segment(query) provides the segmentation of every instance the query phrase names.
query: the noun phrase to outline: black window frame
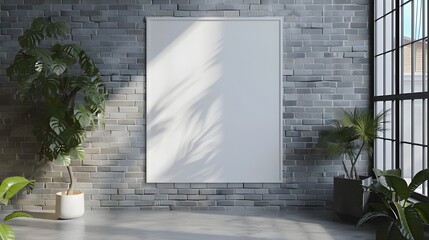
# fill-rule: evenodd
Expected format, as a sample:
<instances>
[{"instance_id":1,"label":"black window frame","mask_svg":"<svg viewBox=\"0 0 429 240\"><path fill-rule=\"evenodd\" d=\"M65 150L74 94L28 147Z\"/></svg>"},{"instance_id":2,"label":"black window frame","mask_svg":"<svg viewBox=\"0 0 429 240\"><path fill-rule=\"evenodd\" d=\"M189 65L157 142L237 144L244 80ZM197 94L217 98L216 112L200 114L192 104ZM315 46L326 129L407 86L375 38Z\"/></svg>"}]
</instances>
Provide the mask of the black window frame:
<instances>
[{"instance_id":1,"label":"black window frame","mask_svg":"<svg viewBox=\"0 0 429 240\"><path fill-rule=\"evenodd\" d=\"M424 121L429 122L429 89L428 85L429 57L429 46L428 42L429 24L428 20L429 16L423 17L424 11L423 9L420 21L422 25L423 33L418 39L413 39L414 35L414 4L419 0L375 0L371 2L369 18L371 44L369 49L371 58L369 59L371 79L372 84L370 85L372 107L377 111L377 104L383 103L383 110L385 110L386 103L391 102L391 108L384 120L390 122L391 132L391 136L385 136L386 130L377 138L383 142L383 155L386 156L386 143L391 143L392 168L401 168L407 160L402 157L403 144L409 144L411 147L411 157L410 162L412 170L414 162L413 147L416 146L422 147L422 159L424 166L429 167L429 124L425 125ZM426 52L426 58L422 57L422 92L413 92L415 78L414 71L411 71L411 93L400 93L403 90L404 74L401 69L404 69L403 62L404 48L409 45L411 46L411 69L415 69L414 54L414 46L421 41L422 51L422 56ZM403 141L403 135L404 127L401 125L404 121L403 117L404 101L411 101L411 128L414 129L414 104L416 100L421 100L423 105L422 134L422 143L413 142L414 138L410 141ZM386 54L393 54L392 58L391 75L393 77L391 85L391 94L385 94L386 86L385 69L383 65L383 95L377 94L377 76L377 57L382 56L383 64L385 65ZM403 42L403 34L401 26L403 19L403 9L406 4L411 4L411 30L412 34L411 41L405 44ZM389 17L392 17L392 35L396 37L392 43L393 45L391 50L385 51L386 37L385 30L386 26L384 20ZM383 49L381 53L377 53L377 25L382 22L383 26L383 31L382 35L383 39ZM429 190L428 183L425 183L423 191L424 194L414 193L413 197L420 200L429 201ZM377 1L383 1L383 8L381 16L377 16ZM429 13L429 2L425 0L420 2L426 9L426 13ZM392 9L386 13L384 10L386 7L386 1L391 1ZM381 160L376 158L377 153L375 153L374 161L383 161L382 166L388 165L385 157ZM411 170L412 175L416 173Z\"/></svg>"}]
</instances>

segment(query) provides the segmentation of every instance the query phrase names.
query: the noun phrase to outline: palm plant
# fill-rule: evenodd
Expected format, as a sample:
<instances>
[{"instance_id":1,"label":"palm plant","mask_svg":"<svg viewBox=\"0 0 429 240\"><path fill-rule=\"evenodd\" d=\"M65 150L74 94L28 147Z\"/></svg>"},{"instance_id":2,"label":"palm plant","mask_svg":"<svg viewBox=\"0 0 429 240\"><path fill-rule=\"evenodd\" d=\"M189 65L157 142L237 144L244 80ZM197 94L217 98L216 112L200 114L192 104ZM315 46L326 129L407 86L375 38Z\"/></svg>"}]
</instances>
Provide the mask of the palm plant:
<instances>
[{"instance_id":1,"label":"palm plant","mask_svg":"<svg viewBox=\"0 0 429 240\"><path fill-rule=\"evenodd\" d=\"M30 187L34 184L34 180L28 180L22 177L17 176L15 177L10 177L3 180L0 185L0 203L7 205L10 198L11 198L21 190L26 187ZM14 240L15 238L14 232L12 228L8 225L5 222L18 217L31 217L31 216L23 212L16 211L8 215L3 219L3 223L0 223L0 240Z\"/></svg>"},{"instance_id":2,"label":"palm plant","mask_svg":"<svg viewBox=\"0 0 429 240\"><path fill-rule=\"evenodd\" d=\"M53 22L49 19L37 18L32 23L31 27L18 39L21 48L16 55L13 62L7 69L7 75L18 82L17 96L19 100L30 103L31 108L28 114L33 123L33 133L37 138L41 146L39 153L40 160L50 160L67 167L70 179L70 184L67 194L72 194L75 182L70 163L72 158L81 159L85 158L82 144L85 140L86 130L93 128L103 121L107 94L107 90L101 79L99 71L91 58L77 44L60 44L61 40L68 36L70 29L65 23ZM45 39L54 44L49 47L43 47L41 43Z\"/></svg>"},{"instance_id":3,"label":"palm plant","mask_svg":"<svg viewBox=\"0 0 429 240\"><path fill-rule=\"evenodd\" d=\"M358 222L358 226L369 220L376 218L382 218L386 220L379 224L377 230L377 239L382 240L386 240L394 238L393 232L397 229L402 236L401 239L412 240L424 240L424 224L429 224L429 203L425 202L416 202L410 200L411 194L422 184L429 179L429 169L422 170L415 175L409 184L402 178L400 169L382 171L374 168L374 172L378 181L372 184L368 187L370 191L374 192L379 197L380 201L370 205L373 210L365 214Z\"/></svg>"},{"instance_id":4,"label":"palm plant","mask_svg":"<svg viewBox=\"0 0 429 240\"><path fill-rule=\"evenodd\" d=\"M370 158L373 152L373 144L378 133L383 130L381 126L385 113L385 112L373 116L371 112L360 110L356 108L351 112L344 111L343 119L339 120L336 120L330 128L320 133L319 144L326 152L329 156L341 156L344 171L347 178L352 179L359 179L356 167L357 167L357 163L362 153L366 152ZM346 160L347 158L349 161L350 168L347 167Z\"/></svg>"}]
</instances>

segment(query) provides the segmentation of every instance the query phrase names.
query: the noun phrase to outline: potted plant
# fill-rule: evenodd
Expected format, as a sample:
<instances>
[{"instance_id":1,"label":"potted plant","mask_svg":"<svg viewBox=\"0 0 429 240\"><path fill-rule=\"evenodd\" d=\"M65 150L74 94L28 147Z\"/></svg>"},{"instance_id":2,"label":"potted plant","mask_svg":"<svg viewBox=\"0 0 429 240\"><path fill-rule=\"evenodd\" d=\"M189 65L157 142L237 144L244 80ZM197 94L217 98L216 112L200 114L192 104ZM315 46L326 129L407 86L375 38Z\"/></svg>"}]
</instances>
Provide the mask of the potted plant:
<instances>
[{"instance_id":1,"label":"potted plant","mask_svg":"<svg viewBox=\"0 0 429 240\"><path fill-rule=\"evenodd\" d=\"M369 198L369 194L362 189L362 185L368 186L371 182L371 177L358 176L357 168L357 164L363 153L367 154L369 160L373 152L373 144L378 132L382 131L381 124L385 113L381 113L374 116L371 112L360 110L356 108L351 112L345 111L341 120L336 120L330 128L320 133L319 146L323 148L328 155L342 158L342 164L344 171L344 175L334 177L334 211L335 215L340 217L354 220L360 217L364 214L364 208Z\"/></svg>"},{"instance_id":2,"label":"potted plant","mask_svg":"<svg viewBox=\"0 0 429 240\"><path fill-rule=\"evenodd\" d=\"M3 180L0 185L0 203L6 205L11 198L21 190L27 187L31 188L34 183L34 180L28 180L22 177L17 176L13 177L9 177ZM0 223L0 240L14 240L15 236L12 227L11 227L5 223L12 219L19 217L30 217L32 216L22 212L16 211L4 217L3 222L4 223Z\"/></svg>"},{"instance_id":3,"label":"potted plant","mask_svg":"<svg viewBox=\"0 0 429 240\"><path fill-rule=\"evenodd\" d=\"M424 224L429 224L429 203L423 202L410 201L411 194L423 183L429 179L429 169L425 169L417 173L408 185L406 180L402 178L400 169L383 171L376 169L373 170L378 180L366 188L375 193L381 201L369 204L372 210L365 214L359 221L357 225L360 226L367 221L376 218L383 218L382 222L378 223L376 234L378 240L391 240L395 239L420 240L424 240Z\"/></svg>"},{"instance_id":4,"label":"potted plant","mask_svg":"<svg viewBox=\"0 0 429 240\"><path fill-rule=\"evenodd\" d=\"M61 40L68 36L70 29L65 23L53 22L49 19L37 18L18 40L21 48L16 55L13 62L7 69L7 74L14 80L18 81L17 97L22 101L30 103L31 108L28 114L33 126L33 132L40 144L39 160L49 160L67 167L70 182L69 189L65 192L58 193L56 197L56 212L59 218L73 218L83 215L84 209L84 198L82 192L74 190L75 179L70 165L71 159L84 159L84 150L82 145L85 140L86 130L92 129L103 121L107 94L106 88L101 79L99 71L91 58L77 44L61 44ZM50 39L48 43L43 44L52 46L42 47L41 42L46 39Z\"/></svg>"}]
</instances>

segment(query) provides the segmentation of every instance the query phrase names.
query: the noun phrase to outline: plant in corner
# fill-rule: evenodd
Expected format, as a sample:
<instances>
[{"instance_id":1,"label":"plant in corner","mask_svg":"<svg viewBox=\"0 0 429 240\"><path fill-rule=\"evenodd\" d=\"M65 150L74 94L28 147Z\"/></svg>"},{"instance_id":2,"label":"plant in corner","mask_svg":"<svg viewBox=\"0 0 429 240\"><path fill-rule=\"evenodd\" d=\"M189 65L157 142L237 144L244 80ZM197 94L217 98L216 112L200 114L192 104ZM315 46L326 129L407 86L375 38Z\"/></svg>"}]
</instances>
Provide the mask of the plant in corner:
<instances>
[{"instance_id":1,"label":"plant in corner","mask_svg":"<svg viewBox=\"0 0 429 240\"><path fill-rule=\"evenodd\" d=\"M98 69L89 55L76 44L60 44L70 33L69 25L59 22L53 22L49 19L36 18L22 36L18 38L21 48L16 55L13 62L7 69L7 75L18 82L17 96L20 100L31 104L31 108L28 114L33 126L33 132L40 144L39 160L49 160L55 163L67 166L70 182L68 190L60 195L72 195L79 192L74 190L75 179L70 165L71 159L84 159L84 150L82 145L85 140L86 130L95 128L99 123L103 123L107 93L106 87L103 83ZM58 213L58 197L57 199L57 215ZM49 46L44 48L43 44ZM68 218L64 216L59 218Z\"/></svg>"},{"instance_id":2,"label":"plant in corner","mask_svg":"<svg viewBox=\"0 0 429 240\"><path fill-rule=\"evenodd\" d=\"M367 221L376 218L381 218L385 221L380 222L377 227L377 240L384 240L401 239L412 240L424 240L424 224L429 224L429 203L423 202L410 201L411 195L419 186L429 179L429 169L425 169L417 173L408 185L406 180L402 178L400 169L389 170L384 171L373 169L378 180L367 187L372 192L376 193L381 201L369 204L373 210L366 213L359 221L357 225L360 226Z\"/></svg>"},{"instance_id":3,"label":"plant in corner","mask_svg":"<svg viewBox=\"0 0 429 240\"><path fill-rule=\"evenodd\" d=\"M356 108L351 112L344 111L342 119L334 121L333 125L328 129L320 133L318 145L323 148L328 155L336 157L341 157L345 176L334 177L334 211L337 216L351 218L355 219L361 217L364 213L364 208L369 197L369 194L365 193L361 186L371 184L371 178L359 176L357 170L357 165L362 154L366 153L369 159L373 152L373 145L378 133L383 129L381 127L385 113L380 113L373 116L372 112L360 110Z\"/></svg>"},{"instance_id":4,"label":"plant in corner","mask_svg":"<svg viewBox=\"0 0 429 240\"><path fill-rule=\"evenodd\" d=\"M28 180L22 177L16 176L14 177L9 177L3 180L0 185L0 203L7 205L10 198L11 198L21 190L24 188L31 188L34 183L34 180ZM23 212L16 211L4 217L3 222L4 223L0 223L0 240L14 240L15 238L14 232L12 228L8 225L5 222L18 217L31 217L31 216Z\"/></svg>"}]
</instances>

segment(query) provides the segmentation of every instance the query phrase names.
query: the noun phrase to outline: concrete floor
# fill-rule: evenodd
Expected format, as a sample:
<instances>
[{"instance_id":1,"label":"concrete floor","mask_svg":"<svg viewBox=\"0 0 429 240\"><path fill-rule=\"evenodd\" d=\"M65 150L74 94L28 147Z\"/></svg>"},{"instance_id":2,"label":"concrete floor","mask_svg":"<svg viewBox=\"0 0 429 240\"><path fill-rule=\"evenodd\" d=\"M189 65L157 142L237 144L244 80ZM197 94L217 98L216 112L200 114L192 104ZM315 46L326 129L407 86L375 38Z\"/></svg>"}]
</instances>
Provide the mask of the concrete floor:
<instances>
[{"instance_id":1,"label":"concrete floor","mask_svg":"<svg viewBox=\"0 0 429 240\"><path fill-rule=\"evenodd\" d=\"M299 211L247 213L204 212L158 211L87 211L84 217L72 220L58 220L50 219L54 215L49 213L35 214L33 219L14 219L10 223L14 228L17 240L111 240L115 239L132 240L161 240L165 239L172 240L186 240L190 239L203 240L254 240L258 239L311 240L349 240L353 239L366 240L375 239L375 231L370 225L356 230L355 225L332 221L332 212L319 210L314 211L303 210Z\"/></svg>"}]
</instances>

